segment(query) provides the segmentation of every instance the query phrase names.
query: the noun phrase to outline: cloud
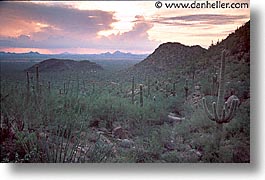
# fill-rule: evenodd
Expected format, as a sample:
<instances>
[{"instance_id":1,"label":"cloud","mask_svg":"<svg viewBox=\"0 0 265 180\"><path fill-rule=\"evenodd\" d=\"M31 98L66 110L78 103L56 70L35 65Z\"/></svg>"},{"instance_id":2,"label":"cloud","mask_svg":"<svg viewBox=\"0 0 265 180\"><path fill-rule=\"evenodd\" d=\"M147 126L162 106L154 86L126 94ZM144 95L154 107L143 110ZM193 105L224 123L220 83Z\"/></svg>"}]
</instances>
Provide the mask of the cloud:
<instances>
[{"instance_id":1,"label":"cloud","mask_svg":"<svg viewBox=\"0 0 265 180\"><path fill-rule=\"evenodd\" d=\"M68 6L51 6L44 4L39 4L24 2L1 2L0 7L1 23L2 27L0 33L1 37L0 46L23 47L46 48L55 48L78 47L80 41L88 40L95 37L99 31L111 29L111 23L118 21L113 17L113 12L109 12L98 10L80 10L72 8Z\"/></svg>"},{"instance_id":2,"label":"cloud","mask_svg":"<svg viewBox=\"0 0 265 180\"><path fill-rule=\"evenodd\" d=\"M193 15L171 16L169 17L156 17L149 20L152 23L162 24L172 26L193 26L193 27L197 25L200 26L205 26L203 27L214 25L223 25L232 24L237 21L240 20L244 20L248 18L248 16L244 15L236 15L216 14L195 14ZM141 19L139 19L134 22L138 22L142 20Z\"/></svg>"},{"instance_id":3,"label":"cloud","mask_svg":"<svg viewBox=\"0 0 265 180\"><path fill-rule=\"evenodd\" d=\"M132 30L128 31L129 32L120 33L116 35L113 34L109 36L101 38L100 41L105 42L102 44L106 44L108 46L113 46L113 42L118 49L123 49L128 50L133 49L135 50L140 48L143 50L152 50L161 42L157 41L154 41L149 39L148 30L149 30L153 27L153 23L146 21L144 17L139 15L135 16L136 20L133 22L136 22L133 27Z\"/></svg>"},{"instance_id":4,"label":"cloud","mask_svg":"<svg viewBox=\"0 0 265 180\"><path fill-rule=\"evenodd\" d=\"M230 24L238 20L245 19L248 17L244 15L234 15L216 14L197 14L195 15L189 15L170 17L165 17L160 19L160 20L165 21L182 21L192 23L197 23L207 25L219 25Z\"/></svg>"},{"instance_id":5,"label":"cloud","mask_svg":"<svg viewBox=\"0 0 265 180\"><path fill-rule=\"evenodd\" d=\"M72 8L68 6L51 6L42 4L38 4L21 2L1 2L1 22L12 21L22 21L35 22L41 24L46 24L54 28L59 30L63 30L66 32L85 33L89 33L89 34L98 32L98 31L111 28L111 23L117 21L113 17L113 12L109 12L98 10L80 10Z\"/></svg>"},{"instance_id":6,"label":"cloud","mask_svg":"<svg viewBox=\"0 0 265 180\"><path fill-rule=\"evenodd\" d=\"M83 10L77 9L77 2L68 3L58 2L33 3L31 2L0 2L0 49L15 48L32 48L47 49L53 51L59 51L59 49L81 49L81 48L101 51L124 50L134 52L151 52L161 43L170 41L179 42L189 45L199 44L204 46L210 45L211 40L221 39L225 37L237 27L241 25L249 19L249 9L245 9L235 11L227 10L217 11L213 9L196 11L197 15L193 10L182 9L177 12L172 10L155 9L153 2L137 2L137 6L133 6L134 2L122 4L112 4L112 11L108 11L104 2L83 3L79 4ZM106 10L94 10L97 8ZM91 4L98 4L95 7Z\"/></svg>"},{"instance_id":7,"label":"cloud","mask_svg":"<svg viewBox=\"0 0 265 180\"><path fill-rule=\"evenodd\" d=\"M85 48L102 49L106 48L115 50L119 49L120 50L152 50L159 43L149 40L147 31L153 27L152 22L146 22L143 16L136 16L135 19L141 19L141 22L133 22L134 24L132 30L123 33L113 34L107 37L98 35L98 32L112 29L112 23L117 22L117 21L114 17L114 12L110 12L98 10L83 10L75 9L69 6L64 6L40 4L20 2L1 2L0 5L1 24L5 27L0 31L0 47L11 48L9 47L22 48L44 48L48 49L61 48ZM16 24L22 25L17 27Z\"/></svg>"},{"instance_id":8,"label":"cloud","mask_svg":"<svg viewBox=\"0 0 265 180\"><path fill-rule=\"evenodd\" d=\"M135 37L137 39L147 39L148 37L147 31L153 27L153 23L146 21L143 16L135 16L136 19L141 19L141 21L140 22L134 21L136 22L133 27L131 31L125 32L121 34L115 35L110 36L111 39L117 39L123 41L130 40L135 41Z\"/></svg>"}]
</instances>

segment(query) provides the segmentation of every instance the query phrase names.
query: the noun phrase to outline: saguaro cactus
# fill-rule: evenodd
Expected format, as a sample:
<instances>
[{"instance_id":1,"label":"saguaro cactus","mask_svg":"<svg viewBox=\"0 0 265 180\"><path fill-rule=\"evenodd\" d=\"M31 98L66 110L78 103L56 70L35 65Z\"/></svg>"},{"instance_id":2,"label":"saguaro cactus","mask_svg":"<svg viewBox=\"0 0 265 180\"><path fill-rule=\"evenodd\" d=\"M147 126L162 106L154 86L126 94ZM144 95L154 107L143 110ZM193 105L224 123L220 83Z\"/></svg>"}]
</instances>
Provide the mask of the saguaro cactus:
<instances>
[{"instance_id":1,"label":"saguaro cactus","mask_svg":"<svg viewBox=\"0 0 265 180\"><path fill-rule=\"evenodd\" d=\"M140 106L143 107L143 86L144 85L140 84Z\"/></svg>"},{"instance_id":2,"label":"saguaro cactus","mask_svg":"<svg viewBox=\"0 0 265 180\"><path fill-rule=\"evenodd\" d=\"M66 83L64 81L63 88L63 94L66 94Z\"/></svg>"},{"instance_id":3,"label":"saguaro cactus","mask_svg":"<svg viewBox=\"0 0 265 180\"><path fill-rule=\"evenodd\" d=\"M212 114L210 111L207 106L205 97L204 99L203 97L203 105L205 112L210 120L215 121L217 124L217 129L216 127L217 132L216 137L217 149L219 149L221 140L222 138L223 124L225 123L229 123L233 118L237 109L238 105L238 100L233 100L231 105L228 109L227 104L224 100L225 88L224 86L225 82L225 50L223 50L221 60L221 64L219 80L219 85L217 103L215 102L212 103Z\"/></svg>"},{"instance_id":4,"label":"saguaro cactus","mask_svg":"<svg viewBox=\"0 0 265 180\"><path fill-rule=\"evenodd\" d=\"M27 80L27 90L29 93L30 87L30 83L29 72L26 72Z\"/></svg>"},{"instance_id":5,"label":"saguaro cactus","mask_svg":"<svg viewBox=\"0 0 265 180\"><path fill-rule=\"evenodd\" d=\"M188 84L188 79L186 79L185 82L184 91L185 89L185 97L187 101L188 93L188 89L189 91Z\"/></svg>"},{"instance_id":6,"label":"saguaro cactus","mask_svg":"<svg viewBox=\"0 0 265 180\"><path fill-rule=\"evenodd\" d=\"M48 91L50 94L50 89L51 85L50 87L50 81L48 81Z\"/></svg>"},{"instance_id":7,"label":"saguaro cactus","mask_svg":"<svg viewBox=\"0 0 265 180\"><path fill-rule=\"evenodd\" d=\"M134 104L134 98L135 94L134 91L135 87L134 80L134 76L132 79L132 104Z\"/></svg>"},{"instance_id":8,"label":"saguaro cactus","mask_svg":"<svg viewBox=\"0 0 265 180\"><path fill-rule=\"evenodd\" d=\"M36 90L38 94L39 92L39 68L40 67L36 66Z\"/></svg>"},{"instance_id":9,"label":"saguaro cactus","mask_svg":"<svg viewBox=\"0 0 265 180\"><path fill-rule=\"evenodd\" d=\"M173 83L172 94L174 96L176 96L176 83L175 82Z\"/></svg>"},{"instance_id":10,"label":"saguaro cactus","mask_svg":"<svg viewBox=\"0 0 265 180\"><path fill-rule=\"evenodd\" d=\"M26 102L28 105L30 93L30 81L29 72L26 72L27 78L27 93Z\"/></svg>"},{"instance_id":11,"label":"saguaro cactus","mask_svg":"<svg viewBox=\"0 0 265 180\"><path fill-rule=\"evenodd\" d=\"M150 88L151 90L150 83L150 79L148 77L148 83L147 81L148 85L147 84L148 91L147 96L150 97L151 95L151 94L150 90L151 92Z\"/></svg>"},{"instance_id":12,"label":"saguaro cactus","mask_svg":"<svg viewBox=\"0 0 265 180\"><path fill-rule=\"evenodd\" d=\"M95 89L95 82L93 82L92 85L92 92L94 95Z\"/></svg>"}]
</instances>

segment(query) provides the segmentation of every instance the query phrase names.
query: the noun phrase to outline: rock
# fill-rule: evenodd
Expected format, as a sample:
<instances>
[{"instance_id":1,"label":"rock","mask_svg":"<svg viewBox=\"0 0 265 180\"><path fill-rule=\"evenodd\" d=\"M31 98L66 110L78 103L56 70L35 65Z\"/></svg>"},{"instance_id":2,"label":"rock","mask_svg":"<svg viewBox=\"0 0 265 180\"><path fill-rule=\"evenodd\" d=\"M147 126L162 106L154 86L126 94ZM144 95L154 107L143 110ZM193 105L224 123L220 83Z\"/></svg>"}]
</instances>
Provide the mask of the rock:
<instances>
[{"instance_id":1,"label":"rock","mask_svg":"<svg viewBox=\"0 0 265 180\"><path fill-rule=\"evenodd\" d=\"M97 135L101 135L106 134L102 131L97 131L96 133Z\"/></svg>"},{"instance_id":2,"label":"rock","mask_svg":"<svg viewBox=\"0 0 265 180\"><path fill-rule=\"evenodd\" d=\"M124 148L129 148L133 147L134 143L132 140L126 139L122 139L120 143L120 146Z\"/></svg>"},{"instance_id":3,"label":"rock","mask_svg":"<svg viewBox=\"0 0 265 180\"><path fill-rule=\"evenodd\" d=\"M163 120L157 120L150 119L146 120L146 122L149 126L162 125L164 124Z\"/></svg>"},{"instance_id":4,"label":"rock","mask_svg":"<svg viewBox=\"0 0 265 180\"><path fill-rule=\"evenodd\" d=\"M193 88L195 88L195 90L199 91L201 88L199 85L197 85Z\"/></svg>"},{"instance_id":5,"label":"rock","mask_svg":"<svg viewBox=\"0 0 265 180\"><path fill-rule=\"evenodd\" d=\"M180 160L178 156L179 156L179 152L177 151L168 151L170 152L166 152L161 155L161 159L168 163L180 163Z\"/></svg>"},{"instance_id":6,"label":"rock","mask_svg":"<svg viewBox=\"0 0 265 180\"><path fill-rule=\"evenodd\" d=\"M90 147L86 145L85 146L80 144L80 146L79 144L76 148L76 150L79 154L82 153L84 154L88 152L86 151L89 151Z\"/></svg>"},{"instance_id":7,"label":"rock","mask_svg":"<svg viewBox=\"0 0 265 180\"><path fill-rule=\"evenodd\" d=\"M195 153L200 159L202 156L201 152L195 149L191 149L190 151L191 153Z\"/></svg>"},{"instance_id":8,"label":"rock","mask_svg":"<svg viewBox=\"0 0 265 180\"><path fill-rule=\"evenodd\" d=\"M169 163L194 163L199 162L199 158L195 153L190 151L183 152L177 151L179 150L176 150L172 151L166 152L161 156L162 160L164 160Z\"/></svg>"},{"instance_id":9,"label":"rock","mask_svg":"<svg viewBox=\"0 0 265 180\"><path fill-rule=\"evenodd\" d=\"M171 112L168 114L171 116L176 116L176 114Z\"/></svg>"},{"instance_id":10,"label":"rock","mask_svg":"<svg viewBox=\"0 0 265 180\"><path fill-rule=\"evenodd\" d=\"M90 121L89 126L90 127L99 127L99 125L100 119L92 119L94 120Z\"/></svg>"},{"instance_id":11,"label":"rock","mask_svg":"<svg viewBox=\"0 0 265 180\"><path fill-rule=\"evenodd\" d=\"M186 152L184 151L189 151L191 148L188 144L180 143L177 144L176 142L176 146L175 150L181 151Z\"/></svg>"},{"instance_id":12,"label":"rock","mask_svg":"<svg viewBox=\"0 0 265 180\"><path fill-rule=\"evenodd\" d=\"M38 134L37 132L37 138L39 139L43 139L47 140L48 139L48 135L47 134L43 132L39 132Z\"/></svg>"},{"instance_id":13,"label":"rock","mask_svg":"<svg viewBox=\"0 0 265 180\"><path fill-rule=\"evenodd\" d=\"M82 138L86 138L87 134L87 132L83 131L81 132L80 133L80 137Z\"/></svg>"},{"instance_id":14,"label":"rock","mask_svg":"<svg viewBox=\"0 0 265 180\"><path fill-rule=\"evenodd\" d=\"M172 151L175 150L176 146L176 144L172 141L168 141L170 142L165 142L164 145L164 149L165 147L168 151Z\"/></svg>"},{"instance_id":15,"label":"rock","mask_svg":"<svg viewBox=\"0 0 265 180\"><path fill-rule=\"evenodd\" d=\"M117 126L119 127L114 128L112 132L112 133L115 138L124 139L128 138L128 132L121 127L122 126Z\"/></svg>"},{"instance_id":16,"label":"rock","mask_svg":"<svg viewBox=\"0 0 265 180\"><path fill-rule=\"evenodd\" d=\"M176 117L174 113L170 113L168 116L168 122L172 123L173 122L181 122L186 119L184 118L186 117Z\"/></svg>"},{"instance_id":17,"label":"rock","mask_svg":"<svg viewBox=\"0 0 265 180\"><path fill-rule=\"evenodd\" d=\"M110 82L111 86L112 85L118 86L120 84L115 82Z\"/></svg>"},{"instance_id":18,"label":"rock","mask_svg":"<svg viewBox=\"0 0 265 180\"><path fill-rule=\"evenodd\" d=\"M107 137L101 134L99 139L99 143L104 147L108 149L109 148L110 148L112 153L116 154L117 152L117 150L115 144L110 141Z\"/></svg>"},{"instance_id":19,"label":"rock","mask_svg":"<svg viewBox=\"0 0 265 180\"><path fill-rule=\"evenodd\" d=\"M102 143L107 144L111 146L113 146L113 143L105 136L101 134L100 133L100 138L99 139Z\"/></svg>"},{"instance_id":20,"label":"rock","mask_svg":"<svg viewBox=\"0 0 265 180\"><path fill-rule=\"evenodd\" d=\"M147 163L154 162L161 159L161 157L160 153L155 152L151 152L141 148L139 148L138 150L137 148L137 153L134 155L136 155L135 160L136 163Z\"/></svg>"},{"instance_id":21,"label":"rock","mask_svg":"<svg viewBox=\"0 0 265 180\"><path fill-rule=\"evenodd\" d=\"M107 129L104 127L102 127L98 129L99 131L105 133L105 134L109 133Z\"/></svg>"}]
</instances>

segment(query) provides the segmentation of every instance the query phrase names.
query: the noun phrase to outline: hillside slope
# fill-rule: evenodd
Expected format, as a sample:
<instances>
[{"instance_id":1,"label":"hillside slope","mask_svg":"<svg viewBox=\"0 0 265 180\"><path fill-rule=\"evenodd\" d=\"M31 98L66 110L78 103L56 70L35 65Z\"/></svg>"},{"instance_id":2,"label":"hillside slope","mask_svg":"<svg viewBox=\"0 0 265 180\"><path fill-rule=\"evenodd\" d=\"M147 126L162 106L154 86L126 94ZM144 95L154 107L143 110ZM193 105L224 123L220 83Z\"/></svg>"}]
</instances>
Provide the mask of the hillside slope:
<instances>
[{"instance_id":1,"label":"hillside slope","mask_svg":"<svg viewBox=\"0 0 265 180\"><path fill-rule=\"evenodd\" d=\"M88 71L103 70L103 68L99 65L93 62L87 61L88 60L81 61L77 61L66 59L48 59L36 64L29 68L24 71L34 72L37 66L39 67L39 71L42 72L52 72L71 71Z\"/></svg>"},{"instance_id":2,"label":"hillside slope","mask_svg":"<svg viewBox=\"0 0 265 180\"><path fill-rule=\"evenodd\" d=\"M186 46L180 43L175 43L169 42L167 43L161 44L154 52L145 59L139 63L135 65L134 69L140 68L138 69L144 68L146 72L146 70L152 70L155 72L170 71L174 70L188 61L191 61L195 59L201 58L206 54L207 50L197 45L198 46Z\"/></svg>"},{"instance_id":3,"label":"hillside slope","mask_svg":"<svg viewBox=\"0 0 265 180\"><path fill-rule=\"evenodd\" d=\"M202 67L205 68L209 68L209 65L213 65L220 57L220 52L224 49L228 50L229 54L228 55L229 60L234 62L239 61L243 63L246 62L247 64L250 60L250 20L246 24L239 28L229 35L222 41L210 46L208 50L205 49L197 45L195 46L186 46L180 43L174 42L170 42L161 44L154 52L145 59L134 66L131 70L134 71L143 70L148 71L153 70L153 72L173 71L177 68L182 68L185 66L196 66L199 71ZM183 71L187 71L189 69L182 69Z\"/></svg>"},{"instance_id":4,"label":"hillside slope","mask_svg":"<svg viewBox=\"0 0 265 180\"><path fill-rule=\"evenodd\" d=\"M230 34L222 41L211 45L207 50L202 48L199 46L186 46L179 43L166 43L162 44L150 55L145 59L127 70L128 71L123 72L123 78L127 74L127 79L133 76L140 81L146 81L147 78L155 79L164 83L165 84L169 84L173 82L178 83L182 86L187 78L192 83L190 88L194 88L195 84L200 84L205 95L209 94L211 82L214 75L219 74L220 61L222 49L226 49L227 53L226 57L227 61L226 66L226 87L227 91L234 89L240 97L245 99L249 97L250 77L250 20L243 25Z\"/></svg>"}]
</instances>

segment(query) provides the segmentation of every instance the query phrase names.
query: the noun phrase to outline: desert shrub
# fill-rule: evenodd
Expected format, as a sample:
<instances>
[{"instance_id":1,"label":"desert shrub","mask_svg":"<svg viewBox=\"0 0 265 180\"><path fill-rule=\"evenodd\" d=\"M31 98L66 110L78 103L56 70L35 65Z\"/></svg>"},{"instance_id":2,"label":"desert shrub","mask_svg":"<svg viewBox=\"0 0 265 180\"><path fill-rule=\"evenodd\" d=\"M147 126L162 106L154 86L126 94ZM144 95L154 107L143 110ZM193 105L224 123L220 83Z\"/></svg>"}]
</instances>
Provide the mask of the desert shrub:
<instances>
[{"instance_id":1,"label":"desert shrub","mask_svg":"<svg viewBox=\"0 0 265 180\"><path fill-rule=\"evenodd\" d=\"M36 137L35 133L21 132L16 132L15 134L15 138L12 140L10 139L3 144L1 144L1 162L6 162L21 163L34 162L38 162L42 159L41 154L38 148L38 146L36 142Z\"/></svg>"},{"instance_id":2,"label":"desert shrub","mask_svg":"<svg viewBox=\"0 0 265 180\"><path fill-rule=\"evenodd\" d=\"M191 151L184 152L176 151L169 151L171 152L164 153L161 158L164 162L171 163L196 163L200 162L197 156Z\"/></svg>"},{"instance_id":3,"label":"desert shrub","mask_svg":"<svg viewBox=\"0 0 265 180\"><path fill-rule=\"evenodd\" d=\"M107 144L99 140L93 145L92 145L86 155L87 157L87 158L86 162L93 163L111 162L114 161L113 145L109 144Z\"/></svg>"}]
</instances>

